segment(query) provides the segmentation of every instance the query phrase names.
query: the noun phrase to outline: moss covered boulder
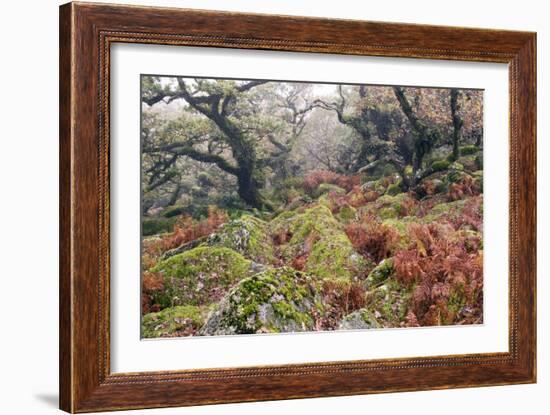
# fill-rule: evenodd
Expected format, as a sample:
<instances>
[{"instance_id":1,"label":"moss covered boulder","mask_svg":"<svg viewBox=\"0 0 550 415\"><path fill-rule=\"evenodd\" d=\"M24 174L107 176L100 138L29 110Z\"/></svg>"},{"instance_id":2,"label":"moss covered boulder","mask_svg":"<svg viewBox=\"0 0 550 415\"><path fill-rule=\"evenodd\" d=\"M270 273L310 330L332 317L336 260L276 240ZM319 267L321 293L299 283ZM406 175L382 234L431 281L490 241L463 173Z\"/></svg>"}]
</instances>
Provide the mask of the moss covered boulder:
<instances>
[{"instance_id":1,"label":"moss covered boulder","mask_svg":"<svg viewBox=\"0 0 550 415\"><path fill-rule=\"evenodd\" d=\"M310 275L322 278L350 278L362 276L368 264L363 257L357 253L343 230L343 226L333 215L327 206L320 204L299 213L290 213L278 216L272 223L272 231L279 233L285 233L290 235L288 242L280 247L280 255L287 261L291 261L295 258L302 256L307 257L303 270Z\"/></svg>"},{"instance_id":2,"label":"moss covered boulder","mask_svg":"<svg viewBox=\"0 0 550 415\"><path fill-rule=\"evenodd\" d=\"M466 198L451 202L444 202L434 205L421 219L423 223L430 223L436 221L452 221L457 218L462 217L466 209L470 210L470 214L474 211L478 216L481 222L483 215L483 200L482 196L475 196L473 197Z\"/></svg>"},{"instance_id":3,"label":"moss covered boulder","mask_svg":"<svg viewBox=\"0 0 550 415\"><path fill-rule=\"evenodd\" d=\"M238 219L229 222L225 224L215 233L209 236L206 243L210 246L216 246L229 248L241 254L246 258L258 263L269 264L275 261L273 246L268 223L256 217L249 215L244 215Z\"/></svg>"},{"instance_id":4,"label":"moss covered boulder","mask_svg":"<svg viewBox=\"0 0 550 415\"><path fill-rule=\"evenodd\" d=\"M451 164L451 162L445 159L441 160L435 160L431 163L430 167L433 172L437 172L442 171L448 169Z\"/></svg>"},{"instance_id":5,"label":"moss covered boulder","mask_svg":"<svg viewBox=\"0 0 550 415\"><path fill-rule=\"evenodd\" d=\"M233 285L257 271L254 263L231 249L223 247L217 247L201 246L169 258L157 264L151 271L163 276L165 289L152 300L162 307L170 307L176 305L205 305L221 299Z\"/></svg>"},{"instance_id":6,"label":"moss covered boulder","mask_svg":"<svg viewBox=\"0 0 550 415\"><path fill-rule=\"evenodd\" d=\"M205 312L198 307L194 306L177 306L175 307L167 308L159 312L146 314L142 317L141 328L142 338L174 337L194 335L203 324L205 316Z\"/></svg>"},{"instance_id":7,"label":"moss covered boulder","mask_svg":"<svg viewBox=\"0 0 550 415\"><path fill-rule=\"evenodd\" d=\"M315 326L314 316L318 315L321 304L318 297L315 279L291 268L284 268L271 269L240 281L220 302L217 308L210 313L205 324L200 330L200 335L219 335L290 332L311 331Z\"/></svg>"},{"instance_id":8,"label":"moss covered boulder","mask_svg":"<svg viewBox=\"0 0 550 415\"><path fill-rule=\"evenodd\" d=\"M382 326L378 322L373 312L365 308L362 308L344 317L340 323L338 329L341 330L361 330L368 329L381 328Z\"/></svg>"},{"instance_id":9,"label":"moss covered boulder","mask_svg":"<svg viewBox=\"0 0 550 415\"><path fill-rule=\"evenodd\" d=\"M379 217L382 220L400 218L413 215L417 212L417 201L407 193L400 193L396 195L392 195L386 194L380 197L375 201L367 204L360 208L359 214L368 214Z\"/></svg>"}]
</instances>

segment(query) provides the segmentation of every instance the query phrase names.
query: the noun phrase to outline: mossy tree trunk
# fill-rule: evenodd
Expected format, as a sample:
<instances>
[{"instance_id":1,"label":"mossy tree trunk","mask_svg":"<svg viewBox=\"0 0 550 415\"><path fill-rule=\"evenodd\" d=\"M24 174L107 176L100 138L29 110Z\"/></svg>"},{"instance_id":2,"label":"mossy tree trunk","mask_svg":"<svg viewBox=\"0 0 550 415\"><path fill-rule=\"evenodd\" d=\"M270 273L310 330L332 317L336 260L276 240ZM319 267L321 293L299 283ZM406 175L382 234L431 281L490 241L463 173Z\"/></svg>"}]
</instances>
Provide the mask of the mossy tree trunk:
<instances>
[{"instance_id":1,"label":"mossy tree trunk","mask_svg":"<svg viewBox=\"0 0 550 415\"><path fill-rule=\"evenodd\" d=\"M456 89L451 89L450 94L450 103L452 119L453 127L453 135L452 139L453 141L452 160L455 161L459 158L460 155L459 144L462 126L463 126L463 121L458 112L460 108L458 102L460 92Z\"/></svg>"},{"instance_id":2,"label":"mossy tree trunk","mask_svg":"<svg viewBox=\"0 0 550 415\"><path fill-rule=\"evenodd\" d=\"M408 100L402 87L393 87L395 95L403 112L411 124L413 135L413 147L414 149L411 184L417 184L420 170L422 170L424 157L430 152L438 140L440 135L438 131L432 128L430 128L421 120L417 117Z\"/></svg>"},{"instance_id":3,"label":"mossy tree trunk","mask_svg":"<svg viewBox=\"0 0 550 415\"><path fill-rule=\"evenodd\" d=\"M271 205L262 197L260 190L262 184L259 179L261 167L256 154L255 141L244 132L237 124L233 118L237 112L235 108L240 94L268 81L252 81L221 90L210 90L208 85L202 85L199 81L195 91L190 91L183 78L177 78L178 90L174 91L161 90L152 98L142 99L145 103L152 105L167 98L169 102L178 99L185 99L189 106L209 119L219 130L223 134L220 138L230 149L233 160L228 160L224 156L193 147L193 141L179 141L154 149L154 151L165 151L177 156L185 156L201 162L212 163L227 173L237 177L238 195L250 206L259 209L270 209Z\"/></svg>"},{"instance_id":4,"label":"mossy tree trunk","mask_svg":"<svg viewBox=\"0 0 550 415\"><path fill-rule=\"evenodd\" d=\"M316 100L313 104L326 110L330 110L335 112L339 122L352 128L359 136L361 140L361 145L352 166L352 170L355 172L366 165L368 161L367 157L371 154L371 147L372 135L369 129L369 110L366 106L361 108L358 115L353 115L345 114L345 110L347 101L342 89L342 85L338 85L338 91L340 98L340 102L333 102L329 103L322 100ZM360 86L359 93L361 98L365 98L366 94L366 87Z\"/></svg>"}]
</instances>

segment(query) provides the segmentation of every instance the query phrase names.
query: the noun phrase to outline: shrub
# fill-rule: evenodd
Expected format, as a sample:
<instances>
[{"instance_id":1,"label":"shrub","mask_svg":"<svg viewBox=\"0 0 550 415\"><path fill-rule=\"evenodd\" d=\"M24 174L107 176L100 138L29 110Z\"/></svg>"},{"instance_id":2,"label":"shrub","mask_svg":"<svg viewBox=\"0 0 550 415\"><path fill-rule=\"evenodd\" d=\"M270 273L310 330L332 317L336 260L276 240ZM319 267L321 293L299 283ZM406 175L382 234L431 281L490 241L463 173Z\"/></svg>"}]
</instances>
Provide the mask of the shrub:
<instances>
[{"instance_id":1,"label":"shrub","mask_svg":"<svg viewBox=\"0 0 550 415\"><path fill-rule=\"evenodd\" d=\"M470 198L466 201L460 214L451 216L447 220L454 228L455 230L466 229L470 229L476 231L482 231L483 225L483 217L482 198L478 196Z\"/></svg>"},{"instance_id":2,"label":"shrub","mask_svg":"<svg viewBox=\"0 0 550 415\"><path fill-rule=\"evenodd\" d=\"M364 192L360 186L354 186L348 193L344 195L331 192L328 195L329 206L333 214L339 213L342 208L349 206L356 208L363 206L378 199L380 196L379 192L368 190Z\"/></svg>"},{"instance_id":3,"label":"shrub","mask_svg":"<svg viewBox=\"0 0 550 415\"><path fill-rule=\"evenodd\" d=\"M447 195L449 201L454 201L462 199L466 196L472 196L480 194L480 188L473 177L469 175L463 175L458 181L449 185L449 189Z\"/></svg>"},{"instance_id":4,"label":"shrub","mask_svg":"<svg viewBox=\"0 0 550 415\"><path fill-rule=\"evenodd\" d=\"M321 329L328 330L335 329L344 316L349 314L364 307L366 302L365 290L361 284L357 282L351 282L347 280L328 279L323 281L321 292L326 309L324 311L323 315L319 317L318 323Z\"/></svg>"},{"instance_id":5,"label":"shrub","mask_svg":"<svg viewBox=\"0 0 550 415\"><path fill-rule=\"evenodd\" d=\"M226 213L214 206L208 206L208 215L206 219L195 223L190 216L180 216L174 226L173 233L163 239L163 251L175 248L185 243L210 234L218 228L219 226L228 221L228 217Z\"/></svg>"},{"instance_id":6,"label":"shrub","mask_svg":"<svg viewBox=\"0 0 550 415\"><path fill-rule=\"evenodd\" d=\"M272 235L273 243L277 246L286 244L292 237L292 233L289 229L282 228L277 232L276 232Z\"/></svg>"},{"instance_id":7,"label":"shrub","mask_svg":"<svg viewBox=\"0 0 550 415\"><path fill-rule=\"evenodd\" d=\"M160 306L158 304L154 304L154 295L164 290L164 283L162 275L155 273L145 271L142 276L141 284L142 292L141 302L142 314L146 314L151 312L155 312L160 310Z\"/></svg>"},{"instance_id":8,"label":"shrub","mask_svg":"<svg viewBox=\"0 0 550 415\"><path fill-rule=\"evenodd\" d=\"M148 269L154 266L157 260L164 252L178 247L185 243L192 241L210 234L223 224L228 221L228 216L224 211L214 206L209 206L207 218L196 223L191 216L185 215L180 216L174 223L172 233L143 244L142 261L142 268Z\"/></svg>"},{"instance_id":9,"label":"shrub","mask_svg":"<svg viewBox=\"0 0 550 415\"><path fill-rule=\"evenodd\" d=\"M362 223L351 223L346 226L345 232L356 251L365 257L377 263L391 254L399 239L398 233L392 228L379 223L368 216Z\"/></svg>"},{"instance_id":10,"label":"shrub","mask_svg":"<svg viewBox=\"0 0 550 415\"><path fill-rule=\"evenodd\" d=\"M364 196L366 203L374 202L375 201L381 196L380 193L379 193L375 191L366 191L364 194Z\"/></svg>"},{"instance_id":11,"label":"shrub","mask_svg":"<svg viewBox=\"0 0 550 415\"><path fill-rule=\"evenodd\" d=\"M410 324L431 325L470 323L480 321L482 310L482 290L483 284L482 251L473 252L467 248L467 242L465 237L458 234L448 237L445 225L433 223L428 225L411 224L409 228L413 238L411 245L408 249L397 252L394 257L394 274L396 279L406 286L411 287L413 291L408 320Z\"/></svg>"}]
</instances>

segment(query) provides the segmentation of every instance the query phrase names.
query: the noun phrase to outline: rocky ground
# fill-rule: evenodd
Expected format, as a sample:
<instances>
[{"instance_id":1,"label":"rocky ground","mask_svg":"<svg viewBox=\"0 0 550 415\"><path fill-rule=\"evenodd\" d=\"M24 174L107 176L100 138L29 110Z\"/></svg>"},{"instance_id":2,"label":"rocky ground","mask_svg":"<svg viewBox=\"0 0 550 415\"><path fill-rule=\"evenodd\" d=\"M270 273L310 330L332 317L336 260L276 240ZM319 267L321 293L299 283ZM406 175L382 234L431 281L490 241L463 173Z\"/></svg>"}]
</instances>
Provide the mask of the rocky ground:
<instances>
[{"instance_id":1,"label":"rocky ground","mask_svg":"<svg viewBox=\"0 0 550 415\"><path fill-rule=\"evenodd\" d=\"M201 222L185 217L171 220L175 230L146 237L143 242L142 313L142 335L146 338L185 336L267 333L482 323L483 284L482 191L483 173L479 154L465 154L453 164L444 160L432 161L433 172L412 192L403 192L397 175L392 172L377 178L361 176L361 182L337 180L333 177L310 186L295 180L280 211L274 215L246 213L231 220L226 214L215 209Z\"/></svg>"}]
</instances>

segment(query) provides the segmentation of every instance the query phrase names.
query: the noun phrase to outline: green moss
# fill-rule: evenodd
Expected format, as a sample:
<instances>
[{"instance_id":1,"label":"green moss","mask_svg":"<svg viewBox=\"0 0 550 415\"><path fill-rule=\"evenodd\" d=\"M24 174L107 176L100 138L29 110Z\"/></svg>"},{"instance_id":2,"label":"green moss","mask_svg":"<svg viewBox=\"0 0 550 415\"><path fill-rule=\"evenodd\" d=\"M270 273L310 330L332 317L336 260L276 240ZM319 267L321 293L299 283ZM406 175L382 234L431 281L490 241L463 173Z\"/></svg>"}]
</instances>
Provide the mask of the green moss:
<instances>
[{"instance_id":1,"label":"green moss","mask_svg":"<svg viewBox=\"0 0 550 415\"><path fill-rule=\"evenodd\" d=\"M305 267L305 271L314 276L322 278L326 276L349 278L361 274L367 265L362 257L355 252L341 225L334 217L328 207L323 204L319 204L293 216L278 217L271 223L272 231L278 233L287 232L292 235L288 243L280 247L280 254L286 261L290 261L294 258L304 253L306 240L309 245L309 255Z\"/></svg>"},{"instance_id":2,"label":"green moss","mask_svg":"<svg viewBox=\"0 0 550 415\"><path fill-rule=\"evenodd\" d=\"M174 224L176 220L176 217L169 218L142 218L142 236L149 236L161 233L164 233L172 231Z\"/></svg>"},{"instance_id":3,"label":"green moss","mask_svg":"<svg viewBox=\"0 0 550 415\"><path fill-rule=\"evenodd\" d=\"M320 239L314 246L307 260L306 264L305 271L312 275L322 278L332 278L336 277L345 278L350 278L361 275L367 267L365 259L354 251L353 247L345 234L341 233L335 233L332 237Z\"/></svg>"},{"instance_id":4,"label":"green moss","mask_svg":"<svg viewBox=\"0 0 550 415\"><path fill-rule=\"evenodd\" d=\"M437 204L424 216L420 218L421 222L426 223L430 223L435 221L439 221L446 218L451 219L459 216L463 214L464 209L467 205L473 198L467 198L451 202ZM476 208L479 210L479 214L482 215L483 213L483 204L481 199L480 205Z\"/></svg>"},{"instance_id":5,"label":"green moss","mask_svg":"<svg viewBox=\"0 0 550 415\"><path fill-rule=\"evenodd\" d=\"M447 192L448 188L447 184L442 180L437 179L433 179L432 182L435 188L435 193L443 193Z\"/></svg>"},{"instance_id":6,"label":"green moss","mask_svg":"<svg viewBox=\"0 0 550 415\"><path fill-rule=\"evenodd\" d=\"M235 334L247 334L267 332L287 332L312 330L314 326L314 310L319 311L314 307L320 303L316 300L317 292L316 284L313 279L302 273L287 267L271 269L243 280L220 302L220 307L209 315L207 321L201 330L201 334L206 335Z\"/></svg>"},{"instance_id":7,"label":"green moss","mask_svg":"<svg viewBox=\"0 0 550 415\"><path fill-rule=\"evenodd\" d=\"M464 208L467 202L467 199L462 199L457 201L442 203L434 205L430 211L430 213L435 215L457 211L461 212Z\"/></svg>"},{"instance_id":8,"label":"green moss","mask_svg":"<svg viewBox=\"0 0 550 415\"><path fill-rule=\"evenodd\" d=\"M465 178L469 176L469 174L464 171L464 166L461 164L459 164L460 168L454 169L450 169L446 177L446 182L450 184L451 183L455 183L459 182ZM453 165L454 165L459 163L453 163Z\"/></svg>"},{"instance_id":9,"label":"green moss","mask_svg":"<svg viewBox=\"0 0 550 415\"><path fill-rule=\"evenodd\" d=\"M409 231L409 224L418 222L418 218L414 216L407 216L400 218L392 218L383 220L382 224L396 231L399 236L399 240L397 246L400 249L406 249L411 241L411 235Z\"/></svg>"},{"instance_id":10,"label":"green moss","mask_svg":"<svg viewBox=\"0 0 550 415\"><path fill-rule=\"evenodd\" d=\"M398 194L403 192L401 186L401 181L397 182L399 183L396 183L389 185L386 191L386 194L389 195L394 196Z\"/></svg>"},{"instance_id":11,"label":"green moss","mask_svg":"<svg viewBox=\"0 0 550 415\"><path fill-rule=\"evenodd\" d=\"M451 163L449 167L449 169L457 171L462 171L464 170L464 166L460 163L458 161L454 161L456 162Z\"/></svg>"},{"instance_id":12,"label":"green moss","mask_svg":"<svg viewBox=\"0 0 550 415\"><path fill-rule=\"evenodd\" d=\"M290 210L287 210L283 211L279 214L273 219L272 223L276 223L285 221L294 217L295 215L296 217L296 212Z\"/></svg>"},{"instance_id":13,"label":"green moss","mask_svg":"<svg viewBox=\"0 0 550 415\"><path fill-rule=\"evenodd\" d=\"M451 164L448 160L437 160L433 162L432 163L430 167L435 172L446 170L447 170Z\"/></svg>"},{"instance_id":14,"label":"green moss","mask_svg":"<svg viewBox=\"0 0 550 415\"><path fill-rule=\"evenodd\" d=\"M467 155L476 154L476 153L481 150L476 146L474 145L468 145L460 147L460 155L463 156Z\"/></svg>"},{"instance_id":15,"label":"green moss","mask_svg":"<svg viewBox=\"0 0 550 415\"><path fill-rule=\"evenodd\" d=\"M392 207L382 207L378 212L378 217L383 220L398 218L399 217L399 213Z\"/></svg>"},{"instance_id":16,"label":"green moss","mask_svg":"<svg viewBox=\"0 0 550 415\"><path fill-rule=\"evenodd\" d=\"M204 321L204 316L201 308L194 306L178 306L167 308L159 312L146 314L142 317L141 326L141 334L143 338L172 337L183 331L189 331L185 334L194 334L202 325Z\"/></svg>"},{"instance_id":17,"label":"green moss","mask_svg":"<svg viewBox=\"0 0 550 415\"><path fill-rule=\"evenodd\" d=\"M260 263L269 264L275 262L272 240L270 235L269 226L266 222L252 215L245 214L238 219L229 222L225 224L214 234L210 235L207 242L208 246L220 246L230 248L237 252L241 253L244 257Z\"/></svg>"},{"instance_id":18,"label":"green moss","mask_svg":"<svg viewBox=\"0 0 550 415\"><path fill-rule=\"evenodd\" d=\"M386 258L379 263L369 274L365 281L365 285L367 289L371 288L378 285L388 279L392 274L394 270L393 258Z\"/></svg>"},{"instance_id":19,"label":"green moss","mask_svg":"<svg viewBox=\"0 0 550 415\"><path fill-rule=\"evenodd\" d=\"M196 198L206 198L208 195L208 191L202 187L200 186L192 186L190 190L191 195Z\"/></svg>"},{"instance_id":20,"label":"green moss","mask_svg":"<svg viewBox=\"0 0 550 415\"><path fill-rule=\"evenodd\" d=\"M151 271L161 273L164 278L164 290L153 299L164 308L176 305L204 305L218 300L236 282L250 275L253 271L252 263L237 252L224 247L215 247L201 246L169 258L157 264Z\"/></svg>"},{"instance_id":21,"label":"green moss","mask_svg":"<svg viewBox=\"0 0 550 415\"><path fill-rule=\"evenodd\" d=\"M351 206L346 204L340 210L338 214L338 219L343 222L346 223L356 219L357 215L357 210Z\"/></svg>"},{"instance_id":22,"label":"green moss","mask_svg":"<svg viewBox=\"0 0 550 415\"><path fill-rule=\"evenodd\" d=\"M396 195L392 195L386 194L380 197L375 201L367 204L361 209L360 213L367 213L378 217L383 220L397 218L416 214L416 208L412 198L408 193L400 193Z\"/></svg>"}]
</instances>

